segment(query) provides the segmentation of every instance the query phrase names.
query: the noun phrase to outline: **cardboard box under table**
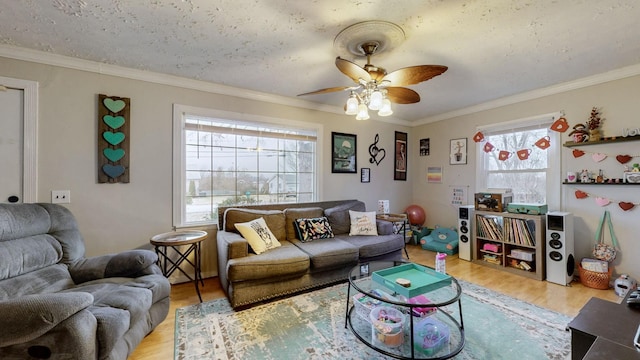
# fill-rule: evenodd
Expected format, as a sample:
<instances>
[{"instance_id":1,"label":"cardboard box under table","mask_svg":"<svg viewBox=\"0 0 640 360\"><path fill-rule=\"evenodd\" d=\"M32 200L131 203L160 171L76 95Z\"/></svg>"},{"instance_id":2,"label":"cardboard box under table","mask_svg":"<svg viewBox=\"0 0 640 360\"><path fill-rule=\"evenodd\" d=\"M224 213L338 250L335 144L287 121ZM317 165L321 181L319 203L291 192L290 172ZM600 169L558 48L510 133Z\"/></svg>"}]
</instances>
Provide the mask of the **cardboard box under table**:
<instances>
[{"instance_id":1,"label":"cardboard box under table","mask_svg":"<svg viewBox=\"0 0 640 360\"><path fill-rule=\"evenodd\" d=\"M434 269L412 263L408 263L390 268L372 272L372 279L373 281L407 298L411 298L415 296L429 292L451 284L451 276L437 272ZM405 279L410 281L410 286L406 287L402 286L395 281L398 279Z\"/></svg>"}]
</instances>

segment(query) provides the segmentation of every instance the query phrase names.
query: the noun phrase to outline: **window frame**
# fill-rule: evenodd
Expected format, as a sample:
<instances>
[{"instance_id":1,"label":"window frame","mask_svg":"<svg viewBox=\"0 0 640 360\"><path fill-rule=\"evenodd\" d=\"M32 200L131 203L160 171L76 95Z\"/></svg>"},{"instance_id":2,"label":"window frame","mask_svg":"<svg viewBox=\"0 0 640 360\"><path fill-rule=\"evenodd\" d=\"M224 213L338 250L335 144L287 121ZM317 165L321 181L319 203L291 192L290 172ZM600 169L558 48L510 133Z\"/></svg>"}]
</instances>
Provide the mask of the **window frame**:
<instances>
[{"instance_id":1,"label":"window frame","mask_svg":"<svg viewBox=\"0 0 640 360\"><path fill-rule=\"evenodd\" d=\"M551 146L546 149L547 153L546 198L548 209L561 209L561 184L562 180L561 171L561 150L562 146L560 133L556 131L548 130ZM548 127L556 120L562 116L562 112L554 112L510 121L476 127L479 132L497 132L509 130L518 131L523 128L528 128L536 126L544 127ZM482 147L478 147L476 154L476 187L477 191L487 188L487 170L485 170L485 153L482 149Z\"/></svg>"},{"instance_id":2,"label":"window frame","mask_svg":"<svg viewBox=\"0 0 640 360\"><path fill-rule=\"evenodd\" d=\"M315 131L316 133L314 176L315 199L321 199L322 180L320 174L323 150L322 146L323 128L322 124L248 114L177 104L173 104L173 153L172 176L173 181L172 188L172 220L174 229L217 224L217 215L214 219L195 222L186 222L186 197L183 190L187 185L186 172L186 146L185 119L187 115L198 117L225 119L232 121L258 123Z\"/></svg>"}]
</instances>

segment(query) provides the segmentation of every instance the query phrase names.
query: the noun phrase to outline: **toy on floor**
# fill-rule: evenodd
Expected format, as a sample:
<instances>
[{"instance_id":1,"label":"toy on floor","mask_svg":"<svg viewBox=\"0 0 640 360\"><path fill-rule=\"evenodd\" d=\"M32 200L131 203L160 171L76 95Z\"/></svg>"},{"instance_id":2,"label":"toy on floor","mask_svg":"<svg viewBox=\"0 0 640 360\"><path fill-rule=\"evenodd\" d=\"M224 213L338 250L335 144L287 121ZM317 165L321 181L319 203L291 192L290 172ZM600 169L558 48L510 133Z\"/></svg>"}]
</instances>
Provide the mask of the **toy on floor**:
<instances>
[{"instance_id":1,"label":"toy on floor","mask_svg":"<svg viewBox=\"0 0 640 360\"><path fill-rule=\"evenodd\" d=\"M417 205L410 205L405 209L410 225L419 227L423 225L426 219L425 212L423 208Z\"/></svg>"},{"instance_id":2,"label":"toy on floor","mask_svg":"<svg viewBox=\"0 0 640 360\"><path fill-rule=\"evenodd\" d=\"M454 228L447 228L436 226L436 228L431 231L430 234L420 239L420 243L423 249L443 253L449 255L458 254L458 235Z\"/></svg>"}]
</instances>

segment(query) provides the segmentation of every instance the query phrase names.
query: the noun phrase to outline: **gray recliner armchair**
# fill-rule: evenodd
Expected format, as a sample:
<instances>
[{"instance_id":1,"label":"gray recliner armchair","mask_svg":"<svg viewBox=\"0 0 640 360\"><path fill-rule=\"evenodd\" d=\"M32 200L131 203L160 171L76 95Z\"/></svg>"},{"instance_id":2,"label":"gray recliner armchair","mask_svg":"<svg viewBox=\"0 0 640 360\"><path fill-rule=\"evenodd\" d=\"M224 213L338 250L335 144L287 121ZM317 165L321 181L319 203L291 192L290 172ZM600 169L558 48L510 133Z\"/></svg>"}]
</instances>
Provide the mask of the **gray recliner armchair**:
<instances>
[{"instance_id":1,"label":"gray recliner armchair","mask_svg":"<svg viewBox=\"0 0 640 360\"><path fill-rule=\"evenodd\" d=\"M125 359L148 333L167 317L169 306L170 285L156 264L157 254L148 250L131 250L116 254L85 258L84 242L73 216L64 206L50 204L0 204L0 359Z\"/></svg>"}]
</instances>

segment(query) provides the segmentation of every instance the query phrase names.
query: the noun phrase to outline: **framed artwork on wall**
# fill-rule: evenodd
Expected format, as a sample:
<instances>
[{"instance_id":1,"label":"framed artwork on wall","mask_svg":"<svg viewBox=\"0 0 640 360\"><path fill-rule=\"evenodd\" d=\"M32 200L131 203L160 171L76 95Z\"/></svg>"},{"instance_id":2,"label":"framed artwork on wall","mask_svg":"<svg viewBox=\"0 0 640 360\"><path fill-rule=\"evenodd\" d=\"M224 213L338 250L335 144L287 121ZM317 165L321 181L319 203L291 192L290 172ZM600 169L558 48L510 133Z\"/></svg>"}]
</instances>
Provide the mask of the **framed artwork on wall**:
<instances>
[{"instance_id":1,"label":"framed artwork on wall","mask_svg":"<svg viewBox=\"0 0 640 360\"><path fill-rule=\"evenodd\" d=\"M395 131L395 141L394 145L395 157L394 176L394 180L401 180L406 181L407 177L407 133Z\"/></svg>"},{"instance_id":2,"label":"framed artwork on wall","mask_svg":"<svg viewBox=\"0 0 640 360\"><path fill-rule=\"evenodd\" d=\"M332 173L357 173L357 141L356 143L357 136L353 134L349 134L334 132L332 132L332 152L331 156L332 162Z\"/></svg>"},{"instance_id":3,"label":"framed artwork on wall","mask_svg":"<svg viewBox=\"0 0 640 360\"><path fill-rule=\"evenodd\" d=\"M442 167L440 166L430 166L428 167L427 168L427 182L430 183L442 183Z\"/></svg>"},{"instance_id":4,"label":"framed artwork on wall","mask_svg":"<svg viewBox=\"0 0 640 360\"><path fill-rule=\"evenodd\" d=\"M424 138L426 139L420 139L419 144L419 155L422 156L428 156L430 153L430 139L428 138Z\"/></svg>"},{"instance_id":5,"label":"framed artwork on wall","mask_svg":"<svg viewBox=\"0 0 640 360\"><path fill-rule=\"evenodd\" d=\"M369 183L370 181L370 168L361 168L361 182L364 183Z\"/></svg>"},{"instance_id":6,"label":"framed artwork on wall","mask_svg":"<svg viewBox=\"0 0 640 360\"><path fill-rule=\"evenodd\" d=\"M452 139L450 142L450 164L452 165L467 164L467 138L460 138L458 139Z\"/></svg>"}]
</instances>

